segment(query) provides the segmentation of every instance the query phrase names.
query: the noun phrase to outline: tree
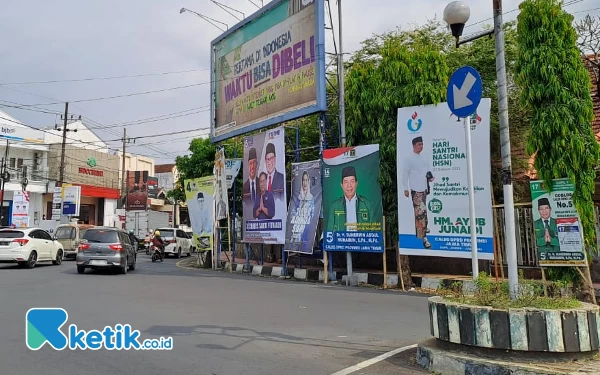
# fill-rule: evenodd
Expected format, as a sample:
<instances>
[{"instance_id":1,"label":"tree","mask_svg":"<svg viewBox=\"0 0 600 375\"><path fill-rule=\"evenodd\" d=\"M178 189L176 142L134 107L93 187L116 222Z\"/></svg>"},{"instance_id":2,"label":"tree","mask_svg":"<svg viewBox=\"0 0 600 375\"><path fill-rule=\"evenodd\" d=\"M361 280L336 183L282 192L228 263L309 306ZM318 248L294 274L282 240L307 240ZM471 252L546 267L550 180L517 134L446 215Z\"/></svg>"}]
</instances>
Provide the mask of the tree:
<instances>
[{"instance_id":1,"label":"tree","mask_svg":"<svg viewBox=\"0 0 600 375\"><path fill-rule=\"evenodd\" d=\"M577 23L575 27L579 36L578 47L587 64L591 65L592 76L594 79L596 87L596 95L600 100L600 15L595 18L588 14L581 21Z\"/></svg>"},{"instance_id":2,"label":"tree","mask_svg":"<svg viewBox=\"0 0 600 375\"><path fill-rule=\"evenodd\" d=\"M590 78L584 66L577 44L577 33L572 26L573 16L563 10L558 0L527 0L521 3L517 30L518 52L516 62L516 82L527 90L521 90L520 100L523 105L529 112L530 134L527 140L527 151L529 155L536 155L534 165L540 178L545 181L546 188L550 189L552 179L569 177L575 185L573 201L581 218L586 248L595 247L595 229L592 196L595 186L595 170L600 152L600 148L592 130L593 108Z\"/></svg>"}]
</instances>

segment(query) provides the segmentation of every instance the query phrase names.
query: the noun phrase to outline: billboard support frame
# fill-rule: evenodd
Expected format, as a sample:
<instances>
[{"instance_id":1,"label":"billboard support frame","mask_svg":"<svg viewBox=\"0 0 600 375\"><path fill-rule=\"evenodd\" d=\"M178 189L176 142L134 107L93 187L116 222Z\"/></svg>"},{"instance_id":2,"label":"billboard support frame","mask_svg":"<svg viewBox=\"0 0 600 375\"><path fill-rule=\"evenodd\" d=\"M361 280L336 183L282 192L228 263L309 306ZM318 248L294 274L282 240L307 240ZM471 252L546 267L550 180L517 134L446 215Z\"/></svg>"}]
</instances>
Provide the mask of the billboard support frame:
<instances>
[{"instance_id":1,"label":"billboard support frame","mask_svg":"<svg viewBox=\"0 0 600 375\"><path fill-rule=\"evenodd\" d=\"M212 143L218 142L242 135L271 126L279 124L320 112L326 111L327 106L326 99L325 49L325 0L314 0L315 4L315 35L316 39L315 43L316 87L316 104L285 112L277 116L272 116L260 121L255 122L222 135L215 135L216 117L216 83L217 79L216 74L216 45L242 28L280 5L284 0L275 0L268 4L230 28L228 30L211 41L211 49L210 70L211 74L210 85L210 109L211 119L209 136Z\"/></svg>"}]
</instances>

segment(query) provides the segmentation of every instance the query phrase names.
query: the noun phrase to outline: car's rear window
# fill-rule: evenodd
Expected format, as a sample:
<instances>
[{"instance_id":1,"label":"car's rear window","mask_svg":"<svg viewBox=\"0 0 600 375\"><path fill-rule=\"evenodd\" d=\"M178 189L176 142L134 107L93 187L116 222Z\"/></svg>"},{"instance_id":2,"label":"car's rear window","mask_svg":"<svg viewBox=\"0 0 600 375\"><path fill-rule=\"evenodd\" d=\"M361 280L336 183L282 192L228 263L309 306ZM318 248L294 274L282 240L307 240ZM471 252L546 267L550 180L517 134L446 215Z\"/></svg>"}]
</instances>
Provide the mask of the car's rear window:
<instances>
[{"instance_id":1,"label":"car's rear window","mask_svg":"<svg viewBox=\"0 0 600 375\"><path fill-rule=\"evenodd\" d=\"M111 230L105 230L89 229L84 233L85 234L81 237L89 242L102 243L120 243L118 236L117 231Z\"/></svg>"},{"instance_id":2,"label":"car's rear window","mask_svg":"<svg viewBox=\"0 0 600 375\"><path fill-rule=\"evenodd\" d=\"M75 229L71 227L62 227L57 229L56 234L56 238L61 239L74 239L75 237Z\"/></svg>"},{"instance_id":3,"label":"car's rear window","mask_svg":"<svg viewBox=\"0 0 600 375\"><path fill-rule=\"evenodd\" d=\"M20 238L24 237L24 233L22 231L6 230L2 230L4 231L0 231L0 238Z\"/></svg>"},{"instance_id":4,"label":"car's rear window","mask_svg":"<svg viewBox=\"0 0 600 375\"><path fill-rule=\"evenodd\" d=\"M160 236L163 237L172 237L174 236L174 232L171 230L160 230Z\"/></svg>"}]
</instances>

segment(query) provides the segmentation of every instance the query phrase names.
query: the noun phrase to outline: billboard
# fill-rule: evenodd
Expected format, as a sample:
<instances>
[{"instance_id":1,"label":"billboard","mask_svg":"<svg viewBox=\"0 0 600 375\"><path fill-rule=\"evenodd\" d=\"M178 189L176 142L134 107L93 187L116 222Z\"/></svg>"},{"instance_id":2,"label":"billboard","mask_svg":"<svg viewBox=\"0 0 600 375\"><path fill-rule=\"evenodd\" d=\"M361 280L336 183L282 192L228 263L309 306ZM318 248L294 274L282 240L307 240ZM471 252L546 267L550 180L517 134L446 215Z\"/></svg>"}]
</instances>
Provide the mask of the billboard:
<instances>
[{"instance_id":1,"label":"billboard","mask_svg":"<svg viewBox=\"0 0 600 375\"><path fill-rule=\"evenodd\" d=\"M149 200L150 199L155 199L157 198L158 190L158 177L148 177L147 182L147 188L148 192L147 192Z\"/></svg>"},{"instance_id":2,"label":"billboard","mask_svg":"<svg viewBox=\"0 0 600 375\"><path fill-rule=\"evenodd\" d=\"M301 163L292 163L291 199L289 203L286 233L285 251L312 254L319 219L321 211L322 200L321 169L320 160Z\"/></svg>"},{"instance_id":3,"label":"billboard","mask_svg":"<svg viewBox=\"0 0 600 375\"><path fill-rule=\"evenodd\" d=\"M130 211L139 210L147 210L148 188L147 184L149 175L148 171L127 171L127 180L126 178L127 193L126 210Z\"/></svg>"},{"instance_id":4,"label":"billboard","mask_svg":"<svg viewBox=\"0 0 600 375\"><path fill-rule=\"evenodd\" d=\"M383 253L384 249L383 236L383 214L381 190L378 181L380 166L379 145L366 145L360 146L323 150L323 203L324 233L323 250L328 251L361 252L370 252Z\"/></svg>"},{"instance_id":5,"label":"billboard","mask_svg":"<svg viewBox=\"0 0 600 375\"><path fill-rule=\"evenodd\" d=\"M211 140L215 142L313 113L326 110L325 91L324 0L274 0L211 42L211 80L212 84L211 91Z\"/></svg>"},{"instance_id":6,"label":"billboard","mask_svg":"<svg viewBox=\"0 0 600 375\"><path fill-rule=\"evenodd\" d=\"M71 216L79 216L80 212L81 186L74 186L66 184L63 184L62 209L62 215Z\"/></svg>"},{"instance_id":7,"label":"billboard","mask_svg":"<svg viewBox=\"0 0 600 375\"><path fill-rule=\"evenodd\" d=\"M244 158L247 162L243 172L243 219L244 227L243 242L250 243L279 244L285 244L285 222L287 215L286 202L285 138L284 127L279 127L244 139Z\"/></svg>"},{"instance_id":8,"label":"billboard","mask_svg":"<svg viewBox=\"0 0 600 375\"><path fill-rule=\"evenodd\" d=\"M238 175L242 164L242 159L226 159L226 167L225 171L226 175L227 189L230 189L233 185L233 183L235 179Z\"/></svg>"},{"instance_id":9,"label":"billboard","mask_svg":"<svg viewBox=\"0 0 600 375\"><path fill-rule=\"evenodd\" d=\"M193 233L193 239L195 246L198 251L211 251L213 246L214 208L214 202L213 198L214 192L214 176L210 176L194 179L184 180L184 187L186 198L186 203Z\"/></svg>"},{"instance_id":10,"label":"billboard","mask_svg":"<svg viewBox=\"0 0 600 375\"><path fill-rule=\"evenodd\" d=\"M30 201L29 192L24 191L15 191L13 194L13 207L12 214L11 223L17 227L29 227L29 205Z\"/></svg>"},{"instance_id":11,"label":"billboard","mask_svg":"<svg viewBox=\"0 0 600 375\"><path fill-rule=\"evenodd\" d=\"M570 179L553 179L550 193L544 187L543 181L531 181L530 185L532 200L532 210L533 224L538 260L541 267L558 266L586 266L586 257L584 249L583 234L581 223L577 210L574 205L572 199L575 186Z\"/></svg>"},{"instance_id":12,"label":"billboard","mask_svg":"<svg viewBox=\"0 0 600 375\"><path fill-rule=\"evenodd\" d=\"M215 204L216 210L215 212L216 220L220 220L228 217L228 213L229 209L228 204L228 194L226 180L226 170L224 148L218 148L216 152L213 171L215 179L215 189L214 194L216 205Z\"/></svg>"},{"instance_id":13,"label":"billboard","mask_svg":"<svg viewBox=\"0 0 600 375\"><path fill-rule=\"evenodd\" d=\"M471 258L471 242L466 147L464 121L452 115L446 103L435 105L417 106L398 109L397 128L397 165L399 248L399 254L459 258ZM478 259L494 260L491 189L490 144L490 117L491 99L483 98L476 112L470 119L473 159L472 157Z\"/></svg>"}]
</instances>

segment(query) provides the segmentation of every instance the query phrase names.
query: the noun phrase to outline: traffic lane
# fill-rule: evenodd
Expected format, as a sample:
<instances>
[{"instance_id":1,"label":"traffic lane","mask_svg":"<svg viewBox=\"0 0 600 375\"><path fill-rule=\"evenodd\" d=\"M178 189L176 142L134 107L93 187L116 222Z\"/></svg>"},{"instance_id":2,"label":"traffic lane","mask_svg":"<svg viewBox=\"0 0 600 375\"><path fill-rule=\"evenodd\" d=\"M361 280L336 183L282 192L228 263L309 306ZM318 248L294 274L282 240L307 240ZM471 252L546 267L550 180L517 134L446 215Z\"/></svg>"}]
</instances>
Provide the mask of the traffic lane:
<instances>
[{"instance_id":1,"label":"traffic lane","mask_svg":"<svg viewBox=\"0 0 600 375\"><path fill-rule=\"evenodd\" d=\"M95 375L130 367L151 374L167 371L171 373L260 374L279 373L284 369L291 374L299 373L329 374L404 345L411 344L428 336L429 325L426 299L422 297L370 291L361 288L349 289L312 284L256 278L212 271L185 271L175 267L176 259L168 259L161 263L152 263L143 255L138 261L138 268L126 276L94 272L78 275L73 261L57 266L39 266L32 270L14 269L0 269L0 330L7 339L0 342L0 369L14 371L26 366L26 372L42 371L49 374L80 371L81 365ZM128 323L141 331L141 337L174 336L174 351L95 351L56 352L46 347L35 353L26 349L24 341L24 316L29 307L64 307L70 314L68 324L74 323L84 329L101 329L105 326ZM54 366L40 363L54 357Z\"/></svg>"}]
</instances>

